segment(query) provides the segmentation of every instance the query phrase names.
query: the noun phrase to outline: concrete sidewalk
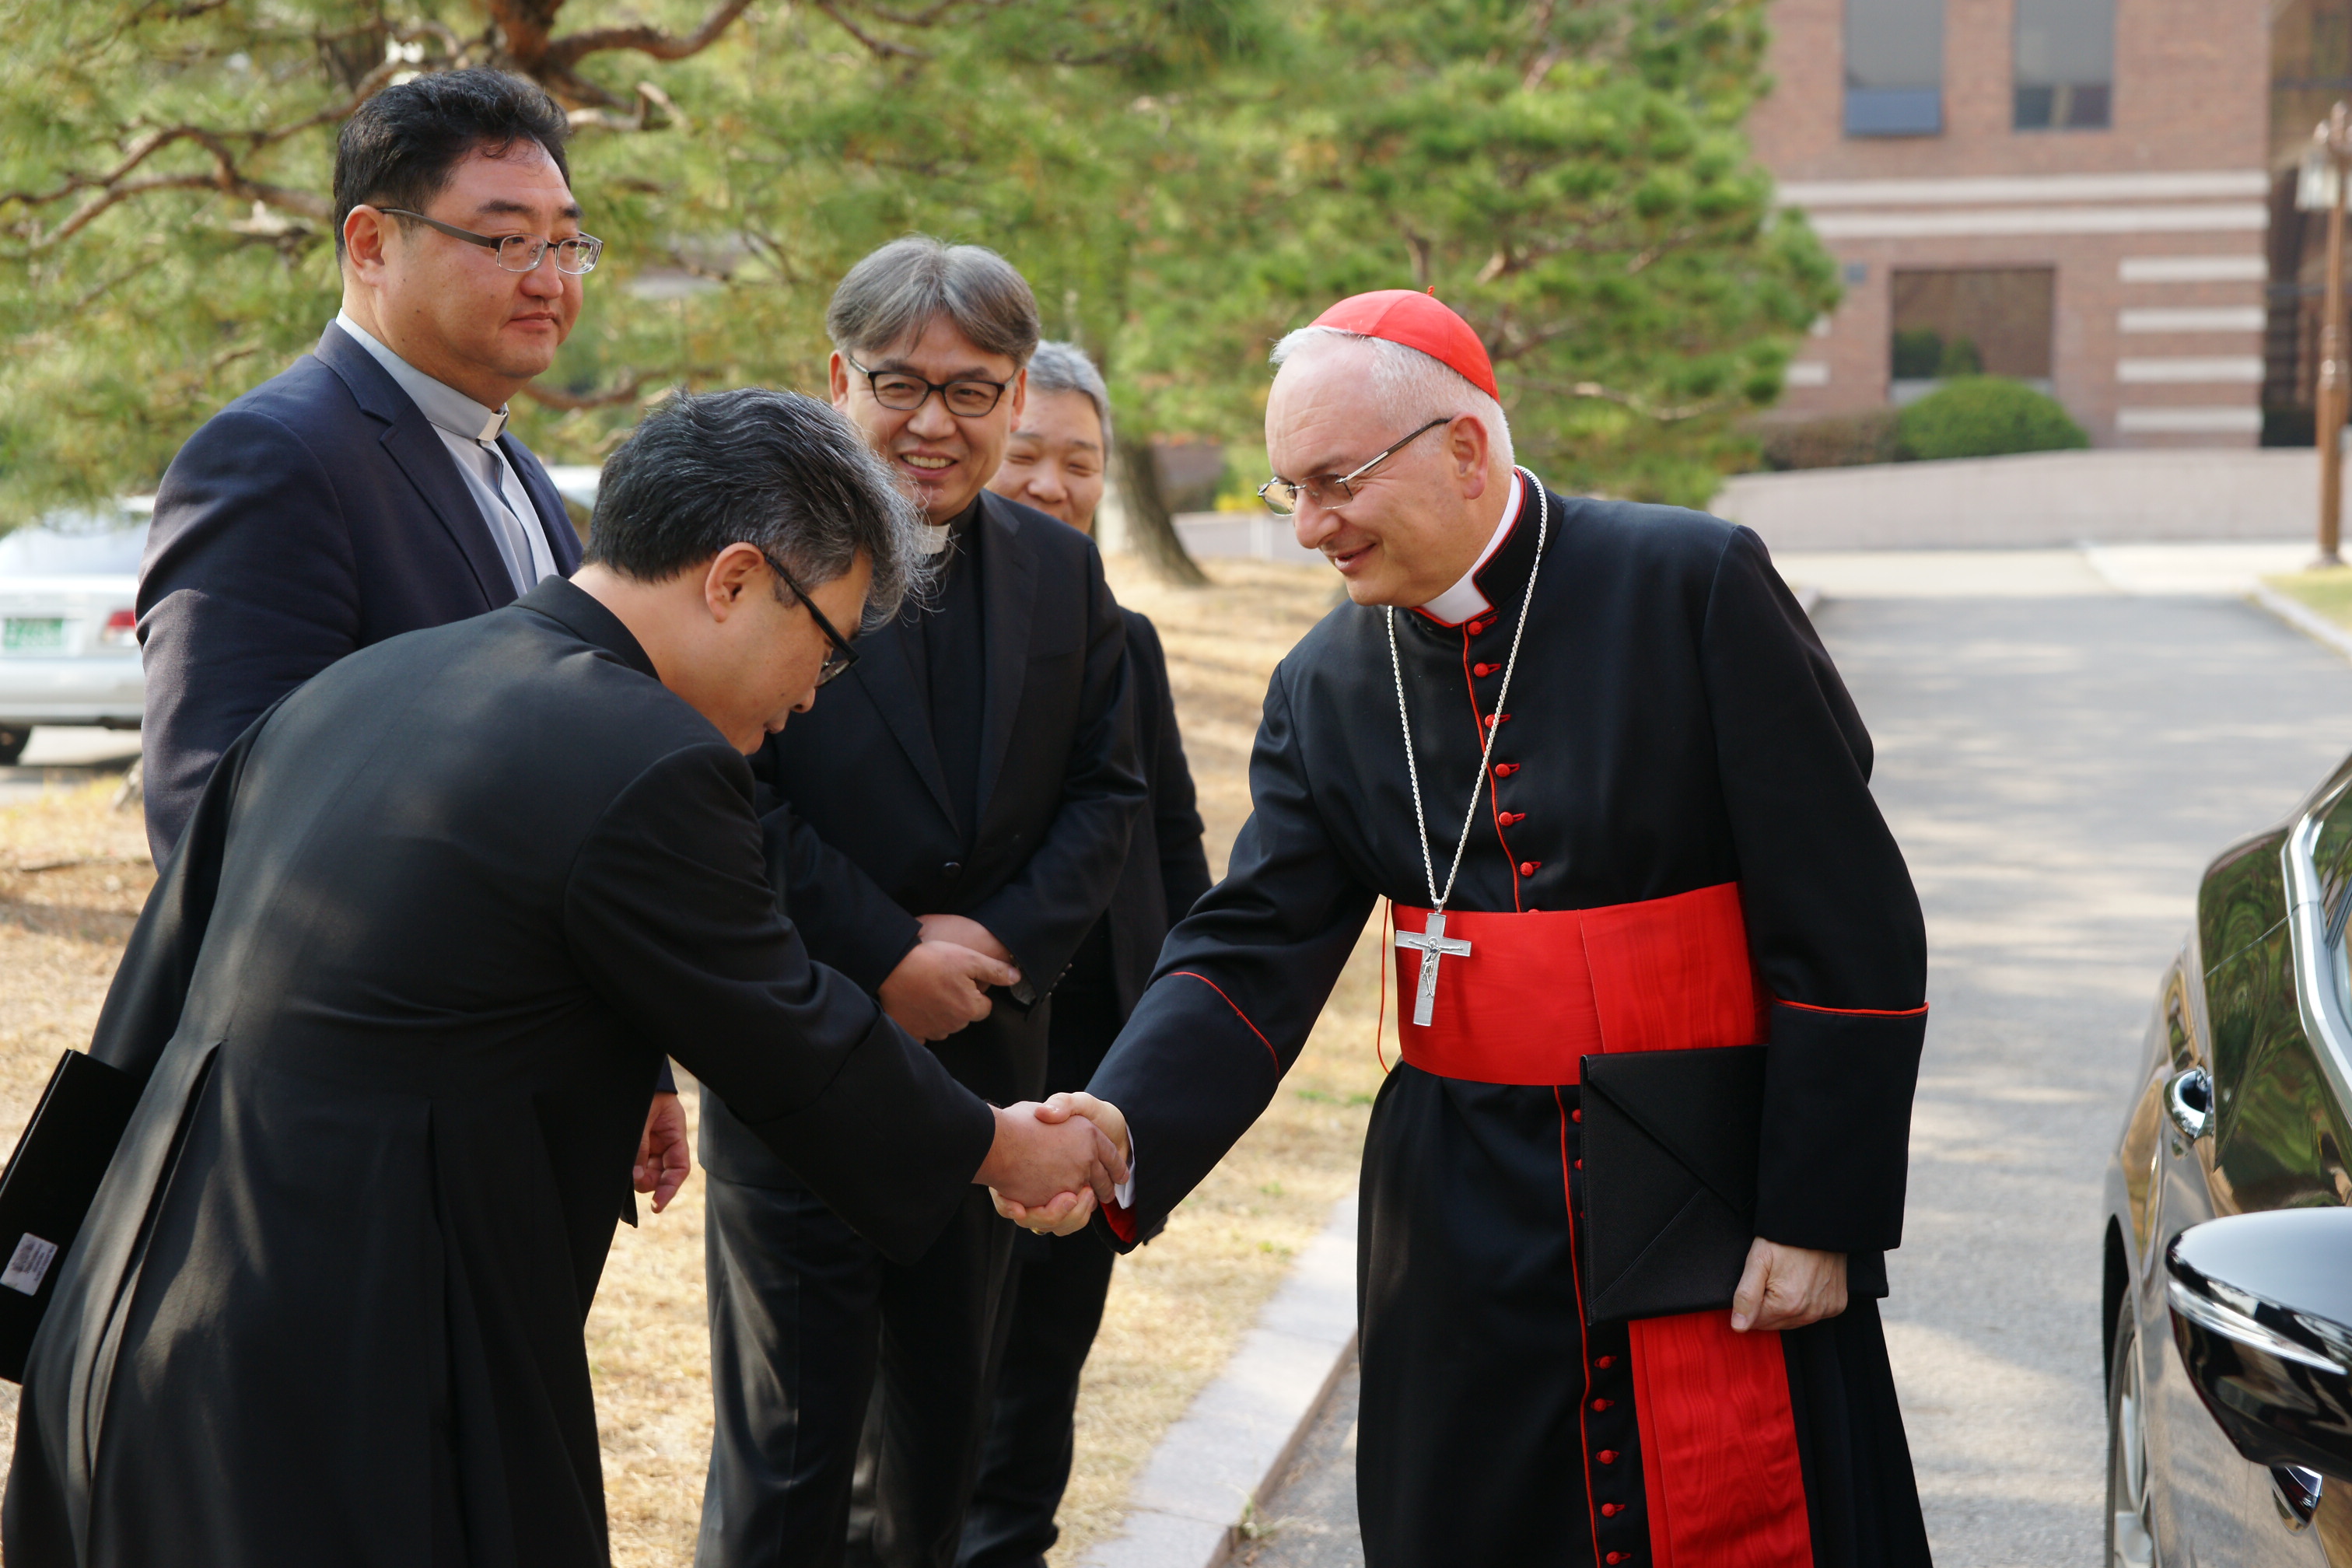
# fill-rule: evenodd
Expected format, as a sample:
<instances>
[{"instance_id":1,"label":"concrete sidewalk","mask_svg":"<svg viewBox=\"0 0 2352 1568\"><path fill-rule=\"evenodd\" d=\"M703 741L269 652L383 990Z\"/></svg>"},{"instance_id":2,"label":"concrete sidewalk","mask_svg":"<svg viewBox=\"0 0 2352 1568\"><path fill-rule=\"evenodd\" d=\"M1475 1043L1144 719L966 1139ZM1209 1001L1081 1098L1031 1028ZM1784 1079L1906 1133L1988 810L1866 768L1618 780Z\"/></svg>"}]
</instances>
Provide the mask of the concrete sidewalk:
<instances>
[{"instance_id":1,"label":"concrete sidewalk","mask_svg":"<svg viewBox=\"0 0 2352 1568\"><path fill-rule=\"evenodd\" d=\"M2027 548L2071 545L2081 541L2292 540L2314 535L2317 505L2317 458L2308 449L2089 450L1733 476L1708 509L1757 530L1775 550Z\"/></svg>"},{"instance_id":2,"label":"concrete sidewalk","mask_svg":"<svg viewBox=\"0 0 2352 1568\"><path fill-rule=\"evenodd\" d=\"M1827 599L2016 598L2125 595L2242 598L2255 593L2263 577L2299 571L2310 563L2315 552L2311 542L2078 542L2036 549L1774 551L1774 564L1792 585L1818 590Z\"/></svg>"}]
</instances>

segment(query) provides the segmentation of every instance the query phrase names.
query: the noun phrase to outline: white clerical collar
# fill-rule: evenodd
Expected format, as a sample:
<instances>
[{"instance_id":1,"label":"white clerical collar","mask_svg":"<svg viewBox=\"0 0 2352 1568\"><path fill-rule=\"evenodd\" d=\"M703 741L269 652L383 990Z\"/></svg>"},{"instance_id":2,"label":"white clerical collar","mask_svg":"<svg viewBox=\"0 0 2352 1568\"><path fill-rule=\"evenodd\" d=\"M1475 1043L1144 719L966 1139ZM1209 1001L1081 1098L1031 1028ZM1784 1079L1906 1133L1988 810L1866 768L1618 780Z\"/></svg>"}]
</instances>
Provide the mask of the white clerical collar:
<instances>
[{"instance_id":1,"label":"white clerical collar","mask_svg":"<svg viewBox=\"0 0 2352 1568\"><path fill-rule=\"evenodd\" d=\"M346 332L392 376L433 426L455 435L487 444L499 438L509 417L505 407L493 410L456 389L416 370L344 312L340 310L333 323Z\"/></svg>"},{"instance_id":2,"label":"white clerical collar","mask_svg":"<svg viewBox=\"0 0 2352 1568\"><path fill-rule=\"evenodd\" d=\"M1515 469L1512 493L1491 537L1468 572L1448 590L1419 607L1420 612L1451 627L1486 614L1493 607L1475 582L1476 575L1507 539L1521 508L1526 481Z\"/></svg>"}]
</instances>

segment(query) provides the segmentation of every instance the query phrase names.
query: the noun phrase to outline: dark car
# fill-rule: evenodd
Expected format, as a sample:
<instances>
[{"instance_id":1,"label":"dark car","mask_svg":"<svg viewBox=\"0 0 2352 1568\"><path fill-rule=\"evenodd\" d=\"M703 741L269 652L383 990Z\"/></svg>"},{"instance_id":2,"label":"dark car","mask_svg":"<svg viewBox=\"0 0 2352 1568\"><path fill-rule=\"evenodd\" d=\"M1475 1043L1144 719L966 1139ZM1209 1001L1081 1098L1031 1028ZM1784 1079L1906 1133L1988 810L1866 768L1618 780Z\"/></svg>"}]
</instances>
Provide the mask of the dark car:
<instances>
[{"instance_id":1,"label":"dark car","mask_svg":"<svg viewBox=\"0 0 2352 1568\"><path fill-rule=\"evenodd\" d=\"M2202 876L2194 926L2159 987L2139 1082L2106 1183L2103 1301L2108 1410L2108 1563L2116 1565L2352 1564L2352 1209L2347 1148L2352 1142L2352 760L2280 826L2227 849Z\"/></svg>"}]
</instances>

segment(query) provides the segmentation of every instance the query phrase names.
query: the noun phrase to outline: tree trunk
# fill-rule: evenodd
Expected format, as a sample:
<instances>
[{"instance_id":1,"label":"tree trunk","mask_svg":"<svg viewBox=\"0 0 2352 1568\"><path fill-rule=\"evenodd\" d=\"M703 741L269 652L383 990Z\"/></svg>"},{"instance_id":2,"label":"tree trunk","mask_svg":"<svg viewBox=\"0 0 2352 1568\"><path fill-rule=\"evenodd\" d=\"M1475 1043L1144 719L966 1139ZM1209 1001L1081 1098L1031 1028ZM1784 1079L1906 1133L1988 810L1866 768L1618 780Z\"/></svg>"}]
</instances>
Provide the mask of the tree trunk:
<instances>
[{"instance_id":1,"label":"tree trunk","mask_svg":"<svg viewBox=\"0 0 2352 1568\"><path fill-rule=\"evenodd\" d=\"M1122 433L1118 434L1118 477L1125 502L1130 545L1160 577L1175 584L1191 587L1208 586L1209 578L1186 550L1176 530L1156 459L1149 440Z\"/></svg>"}]
</instances>

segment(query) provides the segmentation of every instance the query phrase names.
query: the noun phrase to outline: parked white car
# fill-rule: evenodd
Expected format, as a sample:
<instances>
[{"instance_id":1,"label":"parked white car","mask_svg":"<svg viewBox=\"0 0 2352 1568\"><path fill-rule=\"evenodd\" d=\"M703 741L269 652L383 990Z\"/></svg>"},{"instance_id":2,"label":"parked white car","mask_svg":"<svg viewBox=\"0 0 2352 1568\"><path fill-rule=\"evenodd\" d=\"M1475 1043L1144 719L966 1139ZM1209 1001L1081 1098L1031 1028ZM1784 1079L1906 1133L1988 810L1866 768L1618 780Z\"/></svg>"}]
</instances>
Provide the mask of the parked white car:
<instances>
[{"instance_id":1,"label":"parked white car","mask_svg":"<svg viewBox=\"0 0 2352 1568\"><path fill-rule=\"evenodd\" d=\"M0 536L0 766L17 763L34 725L84 725L136 730L142 715L143 683L134 608L139 569L152 512L152 498L136 498L111 507L54 514Z\"/></svg>"}]
</instances>

